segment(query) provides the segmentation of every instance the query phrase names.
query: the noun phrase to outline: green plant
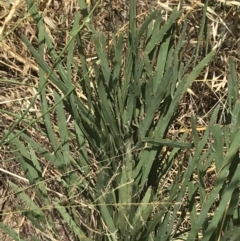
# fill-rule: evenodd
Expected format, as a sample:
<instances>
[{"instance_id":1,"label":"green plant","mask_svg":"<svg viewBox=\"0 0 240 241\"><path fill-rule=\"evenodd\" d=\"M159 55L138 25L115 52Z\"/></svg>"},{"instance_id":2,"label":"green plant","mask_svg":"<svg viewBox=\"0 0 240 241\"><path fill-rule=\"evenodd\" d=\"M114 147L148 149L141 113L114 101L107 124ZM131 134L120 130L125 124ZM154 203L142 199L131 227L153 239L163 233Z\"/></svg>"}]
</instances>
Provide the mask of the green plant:
<instances>
[{"instance_id":1,"label":"green plant","mask_svg":"<svg viewBox=\"0 0 240 241\"><path fill-rule=\"evenodd\" d=\"M39 64L39 88L35 100L39 94L41 98L42 117L47 137L51 145L48 150L22 131L17 131L13 128L7 132L1 143L10 143L31 186L35 191L41 205L34 200L16 185L10 182L11 187L25 203L28 209L21 206L17 207L48 240L59 240L54 212L58 212L65 224L73 234L77 240L174 240L180 236L179 228L188 209L191 230L182 234L188 241L195 240L199 233L204 233L202 240L220 240L222 233L227 237L229 230L237 231L233 234L239 236L239 231L234 224L233 215L238 215L235 209L238 195L237 186L239 136L238 123L238 94L234 89L237 84L232 66L232 78L229 85L230 106L233 119L233 126L226 126L222 131L219 125L215 125L218 109L214 112L208 128L200 141L195 126L195 119L192 118L194 145L186 140L187 134L169 137L169 127L178 115L178 106L183 95L203 69L214 57L215 51L211 52L197 64L190 73L186 71L192 60L197 59L194 55L188 63L182 63L186 28L186 23L182 26L178 40L174 37L176 33L175 24L182 11L175 9L165 24L159 11L153 11L140 28L136 28L136 8L134 0L130 1L130 19L128 36L126 42L122 33L114 37L114 47L109 46L103 34L95 31L91 23L90 15L86 15L83 24L79 27L80 14L76 15L68 45L58 56L49 37L45 31L43 22L32 1L28 0L28 6L38 25L39 35L39 45L37 51L23 35L22 39ZM49 198L48 180L43 175L43 170L38 159L39 156L52 166L61 174L58 178L64 200L56 196ZM87 63L81 38L81 30L86 26L91 31L98 58L91 66ZM216 163L217 180L210 194L205 191L204 178L211 163ZM79 83L87 100L85 104L77 95L76 87L72 80L73 67L79 78ZM54 84L53 91L54 105L49 106L46 97L46 88L50 83ZM16 240L25 240L17 235L15 231L0 222L0 227ZM164 180L178 162L178 171L171 184ZM213 218L208 217L214 202L219 195L219 210ZM44 48L45 44L54 63L51 68L44 60ZM202 152L212 134L214 142L206 153ZM81 67L73 60L76 43ZM74 157L70 141L77 145L78 155ZM201 211L196 209L196 192L200 198ZM83 12L86 8L85 1L79 1ZM71 115L71 131L67 122L67 116ZM195 147L193 157L186 150ZM194 182L193 173L197 173L199 182ZM65 65L59 60L66 54ZM40 118L31 122L29 126L40 121ZM36 235L32 235L32 240L40 240ZM224 156L224 137L227 152ZM25 112L17 122L18 123L24 119ZM51 114L55 114L55 126ZM90 74L90 70L94 71L94 76ZM222 223L219 228L214 228ZM124 55L126 60L122 61Z\"/></svg>"}]
</instances>

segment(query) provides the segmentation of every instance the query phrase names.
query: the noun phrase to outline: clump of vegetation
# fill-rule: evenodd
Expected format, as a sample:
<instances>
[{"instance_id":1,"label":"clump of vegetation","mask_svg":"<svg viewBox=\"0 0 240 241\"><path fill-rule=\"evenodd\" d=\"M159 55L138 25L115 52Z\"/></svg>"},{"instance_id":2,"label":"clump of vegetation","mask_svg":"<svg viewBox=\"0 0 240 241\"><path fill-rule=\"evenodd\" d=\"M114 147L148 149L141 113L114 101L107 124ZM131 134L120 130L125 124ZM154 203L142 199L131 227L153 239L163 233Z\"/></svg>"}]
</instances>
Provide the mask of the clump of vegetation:
<instances>
[{"instance_id":1,"label":"clump of vegetation","mask_svg":"<svg viewBox=\"0 0 240 241\"><path fill-rule=\"evenodd\" d=\"M198 119L193 112L188 120L192 130L185 130L186 124L181 122L184 101L195 95L192 88L197 78L216 64L219 52L223 46L221 41L202 51L201 46L207 39L206 23L208 4L202 6L201 24L196 36L198 41L190 56L186 56L189 24L184 17L184 6L177 6L166 19L160 10L151 11L140 25L138 20L136 1L130 0L127 31L112 34L109 40L104 32L96 30L92 16L100 1L89 11L85 1L79 1L80 12L76 13L66 45L60 50L55 48L55 44L34 2L27 0L28 10L36 24L38 35L37 43L31 42L22 32L18 35L36 61L38 81L34 96L20 115L10 115L17 120L4 133L0 142L2 148L8 147L22 171L24 178L18 174L8 180L9 187L19 202L11 204L11 211L2 211L0 227L8 236L15 240L137 240L141 241L150 240L238 240L240 235L239 222L239 186L238 175L239 171L239 102L238 81L233 60L230 61L227 96L224 108L214 107L207 125L199 131L197 124ZM4 218L10 215L21 215L22 223L28 223L29 231L17 229L6 223ZM86 54L86 34L97 55L89 58ZM36 105L39 111L36 116L30 114ZM222 116L223 112L227 117L227 124ZM34 136L33 132L38 132L38 139ZM5 114L10 114L5 110L1 111Z\"/></svg>"}]
</instances>

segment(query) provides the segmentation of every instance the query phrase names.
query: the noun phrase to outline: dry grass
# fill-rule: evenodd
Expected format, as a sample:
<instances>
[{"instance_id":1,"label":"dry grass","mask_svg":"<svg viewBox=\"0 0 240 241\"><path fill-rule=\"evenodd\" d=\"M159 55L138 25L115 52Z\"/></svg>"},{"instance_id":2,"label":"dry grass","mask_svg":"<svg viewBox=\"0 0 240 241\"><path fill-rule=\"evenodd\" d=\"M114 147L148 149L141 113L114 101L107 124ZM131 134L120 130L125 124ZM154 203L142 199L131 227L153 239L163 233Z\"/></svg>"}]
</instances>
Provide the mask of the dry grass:
<instances>
[{"instance_id":1,"label":"dry grass","mask_svg":"<svg viewBox=\"0 0 240 241\"><path fill-rule=\"evenodd\" d=\"M38 83L38 66L26 47L19 38L19 32L24 33L34 46L37 46L37 28L31 17L27 12L25 0L5 0L0 2L0 104L0 108L6 112L1 112L0 125L1 133L12 125L20 114L24 112L35 94ZM209 46L214 46L222 42L217 59L209 66L205 70L194 83L189 91L184 97L181 104L181 116L172 128L171 132L174 133L178 126L184 126L182 132L188 131L190 127L190 118L193 113L197 116L199 130L203 132L207 125L213 109L220 104L224 111L229 65L229 57L234 57L238 71L239 69L240 45L238 41L240 26L238 11L240 3L236 1L215 0L210 2L208 10L208 21L207 25L211 36ZM2 193L0 201L0 211L4 211L5 215L0 216L1 220L13 228L28 240L28 234L35 232L29 222L19 213L11 213L12 208L18 201L13 193L7 186L7 179L11 180L24 188L28 187L28 183L23 179L19 178L24 176L7 145L1 149L0 157L1 161L0 169L1 173L0 189ZM50 35L57 50L61 51L67 42L75 12L79 11L78 0L59 1L55 0L42 1L36 1L39 10L44 18L47 30ZM110 1L102 0L93 16L94 25L98 30L103 31L111 44L111 35L120 31L125 32L128 27L128 1L114 0ZM188 37L186 41L185 62L189 59L196 44L203 6L201 1L191 0L184 0L184 9L182 17L179 21L188 21ZM138 24L140 25L149 12L150 8L161 10L164 19L167 19L173 8L179 5L179 1L173 0L160 1L152 0L138 0ZM41 126L36 125L26 130L31 136L48 147L47 139L41 133ZM96 54L92 44L89 39L89 34L86 30L83 37L86 54L90 61ZM45 171L45 176L53 185L59 174L51 167L46 166ZM39 105L37 100L28 114L27 119L37 118L40 114ZM205 55L206 42L202 42L201 49L201 56ZM169 178L173 180L177 170L176 166ZM62 232L62 240L66 240L68 230ZM0 240L8 240L4 233L0 233ZM59 221L59 233L65 225ZM61 196L61 190L55 191L55 195ZM39 233L38 237L44 241L44 235ZM34 189L29 193L34 200ZM95 4L95 0L89 5L90 9ZM209 169L210 177L215 172ZM8 171L18 176L9 175ZM78 151L73 148L73 154ZM44 57L48 61L48 54ZM49 89L49 95L51 95L51 89ZM26 124L22 123L20 128ZM210 187L212 182L208 181ZM53 64L49 60L49 65ZM80 95L82 99L86 97Z\"/></svg>"}]
</instances>

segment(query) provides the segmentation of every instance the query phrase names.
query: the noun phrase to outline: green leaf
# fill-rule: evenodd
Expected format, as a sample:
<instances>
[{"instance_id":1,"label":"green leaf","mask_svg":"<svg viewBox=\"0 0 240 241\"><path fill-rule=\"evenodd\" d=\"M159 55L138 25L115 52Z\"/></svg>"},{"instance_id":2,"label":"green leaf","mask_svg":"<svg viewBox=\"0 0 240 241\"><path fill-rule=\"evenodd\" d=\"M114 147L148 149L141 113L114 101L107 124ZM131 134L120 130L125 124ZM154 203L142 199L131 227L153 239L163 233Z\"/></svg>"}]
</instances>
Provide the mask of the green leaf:
<instances>
[{"instance_id":1,"label":"green leaf","mask_svg":"<svg viewBox=\"0 0 240 241\"><path fill-rule=\"evenodd\" d=\"M60 139L59 149L60 147L64 161L65 166L70 164L70 158L69 160L70 154L69 138L68 129L66 115L65 116L63 102L61 99L59 95L56 91L54 91L54 95L55 99L58 104L56 107L56 111L58 123Z\"/></svg>"},{"instance_id":2,"label":"green leaf","mask_svg":"<svg viewBox=\"0 0 240 241\"><path fill-rule=\"evenodd\" d=\"M200 61L200 62L186 78L184 87L183 92L184 94L193 82L199 75L201 71L202 71L204 67L208 65L212 60L216 53L216 51L211 51L204 59Z\"/></svg>"},{"instance_id":3,"label":"green leaf","mask_svg":"<svg viewBox=\"0 0 240 241\"><path fill-rule=\"evenodd\" d=\"M133 223L137 224L136 223L137 221L142 219L143 220L147 220L144 218L142 218L142 213L143 215L143 213L146 208L146 206L151 205L151 204L152 189L148 188L143 199L142 199L141 203L139 203L135 216L133 220Z\"/></svg>"},{"instance_id":4,"label":"green leaf","mask_svg":"<svg viewBox=\"0 0 240 241\"><path fill-rule=\"evenodd\" d=\"M28 148L28 149L16 138L14 138L11 143L14 149L16 149L15 155L17 156L23 170L27 178L30 182L31 184L35 184L41 181L42 179L42 171L40 165L34 152L29 143ZM15 135L11 134L10 137L11 138Z\"/></svg>"},{"instance_id":5,"label":"green leaf","mask_svg":"<svg viewBox=\"0 0 240 241\"><path fill-rule=\"evenodd\" d=\"M164 37L164 36L173 25L178 17L181 15L182 11L178 11L175 7L172 13L165 24L159 29L159 25L158 24L154 24L154 28L152 30L152 36L147 45L145 49L146 52L149 53L150 53L157 44L161 42Z\"/></svg>"},{"instance_id":6,"label":"green leaf","mask_svg":"<svg viewBox=\"0 0 240 241\"><path fill-rule=\"evenodd\" d=\"M42 211L40 207L37 206L33 200L31 200L31 198L21 190L20 190L18 186L9 181L9 184L20 198L24 201L29 209L25 210L27 212L31 213L32 217L33 217L42 222L45 224L46 224L46 217Z\"/></svg>"},{"instance_id":7,"label":"green leaf","mask_svg":"<svg viewBox=\"0 0 240 241\"><path fill-rule=\"evenodd\" d=\"M0 228L12 238L17 241L26 241L26 240L21 238L14 230L7 225L1 222L0 223Z\"/></svg>"},{"instance_id":8,"label":"green leaf","mask_svg":"<svg viewBox=\"0 0 240 241\"><path fill-rule=\"evenodd\" d=\"M66 209L62 206L56 202L54 202L54 205L59 212L62 216L64 220L70 228L79 239L85 241L92 241L92 239L88 238L80 228L81 227L78 227L72 218L68 213Z\"/></svg>"},{"instance_id":9,"label":"green leaf","mask_svg":"<svg viewBox=\"0 0 240 241\"><path fill-rule=\"evenodd\" d=\"M215 125L211 128L214 140L213 147L214 152L215 156L216 169L217 173L220 169L222 165L224 158L224 152L223 147L224 147L222 131L219 125Z\"/></svg>"},{"instance_id":10,"label":"green leaf","mask_svg":"<svg viewBox=\"0 0 240 241\"><path fill-rule=\"evenodd\" d=\"M129 171L132 171L127 169L126 165L121 168L121 179L119 189L119 207L118 205L119 211L118 220L119 228L123 235L125 235L128 231L129 230L128 225L125 224L128 223L129 215L130 212L133 193L132 194L133 178L131 181L131 174L129 177Z\"/></svg>"},{"instance_id":11,"label":"green leaf","mask_svg":"<svg viewBox=\"0 0 240 241\"><path fill-rule=\"evenodd\" d=\"M154 145L163 146L167 146L175 148L185 148L190 149L194 146L193 145L192 143L183 143L175 141L159 138L155 138L145 137L147 138L142 138L141 141L142 143L146 142L146 144L149 143Z\"/></svg>"}]
</instances>

